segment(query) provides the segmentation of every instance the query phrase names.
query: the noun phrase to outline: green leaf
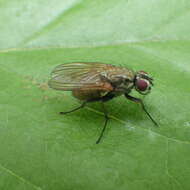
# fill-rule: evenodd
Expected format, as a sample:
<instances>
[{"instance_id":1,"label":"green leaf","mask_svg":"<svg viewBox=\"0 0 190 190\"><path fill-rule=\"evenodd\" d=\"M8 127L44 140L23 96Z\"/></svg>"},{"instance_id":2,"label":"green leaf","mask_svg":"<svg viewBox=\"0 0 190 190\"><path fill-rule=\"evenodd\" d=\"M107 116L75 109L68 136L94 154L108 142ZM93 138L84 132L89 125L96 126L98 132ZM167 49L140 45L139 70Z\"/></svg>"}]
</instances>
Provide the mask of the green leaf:
<instances>
[{"instance_id":1,"label":"green leaf","mask_svg":"<svg viewBox=\"0 0 190 190\"><path fill-rule=\"evenodd\" d=\"M189 84L190 78L189 52L190 46L190 1L164 0L128 0L111 0L107 1L97 0L53 0L34 0L30 1L22 0L0 0L0 7L0 123L0 189L20 190L25 189L30 190L41 189L45 190L76 189L86 190L90 189L149 190L190 190L190 173L190 88ZM72 97L70 92L62 92L49 89L47 85L49 74L54 67L59 64L74 61L98 61L128 67L134 70L145 70L154 77L155 85L150 94L143 99L147 108L161 127L156 128L141 109L140 106L126 100L123 96L108 102L106 107L110 114L108 127L100 144L95 144L103 126L104 118L99 103L90 104L84 109L69 115L61 116L58 112L69 110L80 104ZM142 97L135 92L136 97Z\"/></svg>"}]
</instances>

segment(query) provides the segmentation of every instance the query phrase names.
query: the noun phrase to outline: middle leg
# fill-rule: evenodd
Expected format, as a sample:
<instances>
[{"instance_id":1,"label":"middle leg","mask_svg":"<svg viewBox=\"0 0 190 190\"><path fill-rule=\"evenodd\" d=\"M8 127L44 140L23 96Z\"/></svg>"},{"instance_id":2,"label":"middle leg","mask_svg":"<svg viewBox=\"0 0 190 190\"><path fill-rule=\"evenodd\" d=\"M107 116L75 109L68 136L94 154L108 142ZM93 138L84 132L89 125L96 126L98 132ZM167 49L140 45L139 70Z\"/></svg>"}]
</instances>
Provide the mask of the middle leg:
<instances>
[{"instance_id":1,"label":"middle leg","mask_svg":"<svg viewBox=\"0 0 190 190\"><path fill-rule=\"evenodd\" d=\"M105 120L104 126L98 139L96 142L96 144L98 144L102 138L107 125L109 119L108 114L106 109L105 108L103 100L102 102L102 106L104 114Z\"/></svg>"}]
</instances>

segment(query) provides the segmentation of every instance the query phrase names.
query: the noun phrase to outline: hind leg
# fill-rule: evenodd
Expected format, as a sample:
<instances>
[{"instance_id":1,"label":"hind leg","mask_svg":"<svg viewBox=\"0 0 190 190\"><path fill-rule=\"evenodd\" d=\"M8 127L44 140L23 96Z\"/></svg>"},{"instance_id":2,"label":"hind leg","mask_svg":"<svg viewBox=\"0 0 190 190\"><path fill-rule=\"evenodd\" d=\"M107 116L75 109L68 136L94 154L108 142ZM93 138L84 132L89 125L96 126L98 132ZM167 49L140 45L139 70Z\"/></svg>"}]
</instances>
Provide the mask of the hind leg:
<instances>
[{"instance_id":1,"label":"hind leg","mask_svg":"<svg viewBox=\"0 0 190 190\"><path fill-rule=\"evenodd\" d=\"M65 114L71 113L85 107L85 106L87 102L85 100L80 106L69 111L65 112L61 112L59 113L64 115Z\"/></svg>"}]
</instances>

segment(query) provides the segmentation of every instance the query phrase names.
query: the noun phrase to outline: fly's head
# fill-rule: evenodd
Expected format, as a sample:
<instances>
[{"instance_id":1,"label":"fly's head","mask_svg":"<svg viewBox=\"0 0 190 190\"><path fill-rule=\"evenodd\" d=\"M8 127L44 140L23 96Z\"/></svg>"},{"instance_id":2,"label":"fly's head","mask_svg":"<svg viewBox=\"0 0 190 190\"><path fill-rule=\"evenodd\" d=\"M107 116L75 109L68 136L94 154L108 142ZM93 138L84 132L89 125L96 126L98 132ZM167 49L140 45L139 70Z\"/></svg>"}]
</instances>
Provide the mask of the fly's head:
<instances>
[{"instance_id":1,"label":"fly's head","mask_svg":"<svg viewBox=\"0 0 190 190\"><path fill-rule=\"evenodd\" d=\"M138 71L136 74L134 81L134 86L135 88L140 94L145 95L149 93L150 93L151 89L151 86L153 86L153 81L152 83L153 79L148 75L149 74L143 71Z\"/></svg>"}]
</instances>

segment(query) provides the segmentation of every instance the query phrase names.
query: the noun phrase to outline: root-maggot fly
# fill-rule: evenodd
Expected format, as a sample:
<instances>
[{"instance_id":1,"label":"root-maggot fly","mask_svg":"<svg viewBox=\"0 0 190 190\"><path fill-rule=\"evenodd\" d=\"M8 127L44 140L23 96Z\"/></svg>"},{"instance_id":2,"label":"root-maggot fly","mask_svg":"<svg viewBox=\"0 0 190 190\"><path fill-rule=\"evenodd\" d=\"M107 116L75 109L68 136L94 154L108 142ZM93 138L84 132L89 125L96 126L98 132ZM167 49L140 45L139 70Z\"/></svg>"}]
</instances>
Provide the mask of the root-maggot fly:
<instances>
[{"instance_id":1,"label":"root-maggot fly","mask_svg":"<svg viewBox=\"0 0 190 190\"><path fill-rule=\"evenodd\" d=\"M124 95L128 99L134 102L139 103L144 111L153 123L157 126L159 125L156 122L148 112L145 107L141 99L129 95L133 88L141 94L145 95L149 93L153 84L153 79L146 72L142 71L135 72L129 69L108 64L88 62L76 62L74 63L68 63L59 65L55 67L51 74L51 78L48 83L49 87L58 90L68 91L72 91L73 96L78 99L82 101L82 104L78 107L69 111L65 112L60 112L60 114L65 114L73 112L82 108L88 103L98 101L102 102L105 117L105 121L104 126L98 139L96 142L98 144L100 141L106 128L109 117L107 112L104 106L104 102L108 101L117 96Z\"/></svg>"}]
</instances>

